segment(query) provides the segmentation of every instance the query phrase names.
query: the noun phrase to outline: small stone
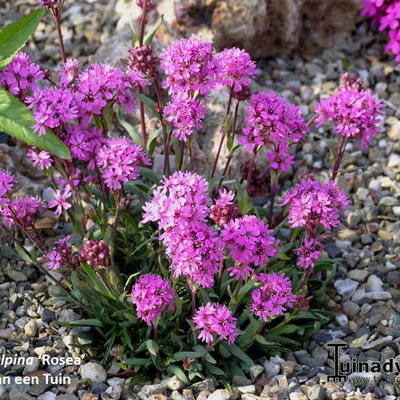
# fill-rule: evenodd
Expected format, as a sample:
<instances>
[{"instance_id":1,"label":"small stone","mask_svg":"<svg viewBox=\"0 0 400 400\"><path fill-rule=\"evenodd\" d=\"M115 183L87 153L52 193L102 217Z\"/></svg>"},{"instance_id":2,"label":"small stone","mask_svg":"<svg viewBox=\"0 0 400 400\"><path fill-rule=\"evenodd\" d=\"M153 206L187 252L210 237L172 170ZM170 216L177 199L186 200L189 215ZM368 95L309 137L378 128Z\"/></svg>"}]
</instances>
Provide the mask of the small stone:
<instances>
[{"instance_id":1,"label":"small stone","mask_svg":"<svg viewBox=\"0 0 400 400\"><path fill-rule=\"evenodd\" d=\"M366 351L368 350L375 349L379 350L381 349L392 342L393 338L392 336L387 336L373 341L362 346L362 349Z\"/></svg>"},{"instance_id":2,"label":"small stone","mask_svg":"<svg viewBox=\"0 0 400 400\"><path fill-rule=\"evenodd\" d=\"M56 394L50 391L47 391L38 397L37 400L55 400L57 396L56 395Z\"/></svg>"},{"instance_id":3,"label":"small stone","mask_svg":"<svg viewBox=\"0 0 400 400\"><path fill-rule=\"evenodd\" d=\"M91 381L92 382L105 382L107 378L107 376L106 372L103 367L99 364L91 362L88 363L83 365L82 365L80 369L80 372L82 379L87 379Z\"/></svg>"},{"instance_id":4,"label":"small stone","mask_svg":"<svg viewBox=\"0 0 400 400\"><path fill-rule=\"evenodd\" d=\"M391 127L388 132L387 134L390 139L394 141L400 141L400 121L396 121Z\"/></svg>"},{"instance_id":5,"label":"small stone","mask_svg":"<svg viewBox=\"0 0 400 400\"><path fill-rule=\"evenodd\" d=\"M337 235L339 239L345 241L349 241L352 243L354 243L358 241L359 240L359 236L357 232L352 230L348 228L343 228L338 231Z\"/></svg>"},{"instance_id":6,"label":"small stone","mask_svg":"<svg viewBox=\"0 0 400 400\"><path fill-rule=\"evenodd\" d=\"M33 361L31 363L27 364L26 365L23 371L23 375L27 375L37 370L38 370L40 363L39 358L35 357L31 357L29 358Z\"/></svg>"},{"instance_id":7,"label":"small stone","mask_svg":"<svg viewBox=\"0 0 400 400\"><path fill-rule=\"evenodd\" d=\"M370 291L372 292L368 292L365 294L373 300L388 300L392 298L392 294L390 292L384 291Z\"/></svg>"},{"instance_id":8,"label":"small stone","mask_svg":"<svg viewBox=\"0 0 400 400\"><path fill-rule=\"evenodd\" d=\"M9 400L34 400L34 398L28 394L20 390L13 386L9 394Z\"/></svg>"},{"instance_id":9,"label":"small stone","mask_svg":"<svg viewBox=\"0 0 400 400\"><path fill-rule=\"evenodd\" d=\"M311 390L309 397L310 400L324 400L325 396L325 391L322 386L318 385L314 385Z\"/></svg>"},{"instance_id":10,"label":"small stone","mask_svg":"<svg viewBox=\"0 0 400 400\"><path fill-rule=\"evenodd\" d=\"M164 393L168 386L168 380L165 380L158 384L151 385L147 385L143 386L141 392L145 395L147 396L156 394L160 394Z\"/></svg>"},{"instance_id":11,"label":"small stone","mask_svg":"<svg viewBox=\"0 0 400 400\"><path fill-rule=\"evenodd\" d=\"M59 316L58 321L63 322L70 322L81 319L81 317L71 309L65 309L61 311Z\"/></svg>"},{"instance_id":12,"label":"small stone","mask_svg":"<svg viewBox=\"0 0 400 400\"><path fill-rule=\"evenodd\" d=\"M337 323L341 326L344 327L348 325L348 319L346 315L342 314L337 314L335 318Z\"/></svg>"},{"instance_id":13,"label":"small stone","mask_svg":"<svg viewBox=\"0 0 400 400\"><path fill-rule=\"evenodd\" d=\"M343 312L348 316L352 317L357 316L360 310L360 306L357 304L351 301L345 301L343 304Z\"/></svg>"},{"instance_id":14,"label":"small stone","mask_svg":"<svg viewBox=\"0 0 400 400\"><path fill-rule=\"evenodd\" d=\"M267 361L265 362L264 363L264 368L266 373L268 377L273 377L279 374L280 369L280 365L279 364L268 361Z\"/></svg>"},{"instance_id":15,"label":"small stone","mask_svg":"<svg viewBox=\"0 0 400 400\"><path fill-rule=\"evenodd\" d=\"M195 383L189 387L195 392L195 393L206 390L212 392L216 391L215 390L215 383L213 379L212 378L208 378L200 382Z\"/></svg>"},{"instance_id":16,"label":"small stone","mask_svg":"<svg viewBox=\"0 0 400 400\"><path fill-rule=\"evenodd\" d=\"M285 362L281 364L281 368L283 373L289 376L291 376L292 375L295 368L297 364L293 361L285 361Z\"/></svg>"},{"instance_id":17,"label":"small stone","mask_svg":"<svg viewBox=\"0 0 400 400\"><path fill-rule=\"evenodd\" d=\"M7 243L3 244L1 249L0 254L2 257L10 260L19 258L18 257L17 254L13 248L9 245Z\"/></svg>"},{"instance_id":18,"label":"small stone","mask_svg":"<svg viewBox=\"0 0 400 400\"><path fill-rule=\"evenodd\" d=\"M24 330L25 334L29 337L35 337L38 331L38 327L37 323L35 319L34 319L32 320L31 320L25 325Z\"/></svg>"},{"instance_id":19,"label":"small stone","mask_svg":"<svg viewBox=\"0 0 400 400\"><path fill-rule=\"evenodd\" d=\"M210 395L208 398L208 400L231 400L232 398L232 396L230 392L226 389L219 389L210 394Z\"/></svg>"},{"instance_id":20,"label":"small stone","mask_svg":"<svg viewBox=\"0 0 400 400\"><path fill-rule=\"evenodd\" d=\"M237 389L240 393L245 394L254 394L256 393L256 389L255 385L250 385L246 386L243 386L237 387Z\"/></svg>"},{"instance_id":21,"label":"small stone","mask_svg":"<svg viewBox=\"0 0 400 400\"><path fill-rule=\"evenodd\" d=\"M256 364L252 365L250 367L249 373L252 380L254 380L260 375L264 372L264 367L260 365Z\"/></svg>"},{"instance_id":22,"label":"small stone","mask_svg":"<svg viewBox=\"0 0 400 400\"><path fill-rule=\"evenodd\" d=\"M395 168L400 167L400 156L394 153L392 153L389 158L388 165L389 168Z\"/></svg>"},{"instance_id":23,"label":"small stone","mask_svg":"<svg viewBox=\"0 0 400 400\"><path fill-rule=\"evenodd\" d=\"M9 269L6 273L9 278L13 281L18 283L19 282L24 282L28 280L28 279L25 273L13 269Z\"/></svg>"},{"instance_id":24,"label":"small stone","mask_svg":"<svg viewBox=\"0 0 400 400\"><path fill-rule=\"evenodd\" d=\"M315 368L323 365L325 361L322 357L314 358L313 358L304 350L299 350L294 353L295 356L299 364L307 366L311 368Z\"/></svg>"},{"instance_id":25,"label":"small stone","mask_svg":"<svg viewBox=\"0 0 400 400\"><path fill-rule=\"evenodd\" d=\"M46 308L44 308L41 315L41 318L43 322L47 322L47 323L52 321L55 320L55 312Z\"/></svg>"},{"instance_id":26,"label":"small stone","mask_svg":"<svg viewBox=\"0 0 400 400\"><path fill-rule=\"evenodd\" d=\"M343 296L351 297L355 292L359 284L359 283L347 278L343 280L341 279L335 281L334 285L339 294Z\"/></svg>"},{"instance_id":27,"label":"small stone","mask_svg":"<svg viewBox=\"0 0 400 400\"><path fill-rule=\"evenodd\" d=\"M375 275L370 275L367 281L366 286L368 291L381 291L382 289L383 283L381 279Z\"/></svg>"},{"instance_id":28,"label":"small stone","mask_svg":"<svg viewBox=\"0 0 400 400\"><path fill-rule=\"evenodd\" d=\"M180 381L178 377L174 375L174 376L169 379L167 388L172 391L176 390L178 391L184 387L184 383L181 381Z\"/></svg>"},{"instance_id":29,"label":"small stone","mask_svg":"<svg viewBox=\"0 0 400 400\"><path fill-rule=\"evenodd\" d=\"M291 392L289 396L290 400L307 400L307 396L305 394L298 392Z\"/></svg>"},{"instance_id":30,"label":"small stone","mask_svg":"<svg viewBox=\"0 0 400 400\"><path fill-rule=\"evenodd\" d=\"M398 205L398 200L395 198L391 196L383 196L379 201L379 206L383 206L392 207Z\"/></svg>"},{"instance_id":31,"label":"small stone","mask_svg":"<svg viewBox=\"0 0 400 400\"><path fill-rule=\"evenodd\" d=\"M15 330L11 328L8 328L4 329L0 329L0 339L9 339L10 337L14 331Z\"/></svg>"},{"instance_id":32,"label":"small stone","mask_svg":"<svg viewBox=\"0 0 400 400\"><path fill-rule=\"evenodd\" d=\"M364 282L366 278L367 278L369 274L367 270L363 269L354 269L356 270L352 270L346 275L352 280L354 280L360 282Z\"/></svg>"}]
</instances>

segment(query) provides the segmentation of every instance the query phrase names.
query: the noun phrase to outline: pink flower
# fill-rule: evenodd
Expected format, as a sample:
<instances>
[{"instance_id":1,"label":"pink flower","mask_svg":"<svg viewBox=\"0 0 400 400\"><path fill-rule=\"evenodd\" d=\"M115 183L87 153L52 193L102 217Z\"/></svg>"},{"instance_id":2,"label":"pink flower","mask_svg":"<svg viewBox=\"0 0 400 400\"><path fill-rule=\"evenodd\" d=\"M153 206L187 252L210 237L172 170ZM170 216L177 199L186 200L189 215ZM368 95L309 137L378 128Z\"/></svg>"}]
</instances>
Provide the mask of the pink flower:
<instances>
[{"instance_id":1,"label":"pink flower","mask_svg":"<svg viewBox=\"0 0 400 400\"><path fill-rule=\"evenodd\" d=\"M240 92L250 84L250 77L253 77L256 73L256 65L254 61L252 61L250 55L244 50L235 47L228 49L224 49L219 56L219 67L217 81L221 84L229 88L233 88L234 92Z\"/></svg>"},{"instance_id":2,"label":"pink flower","mask_svg":"<svg viewBox=\"0 0 400 400\"><path fill-rule=\"evenodd\" d=\"M193 320L196 330L201 330L197 337L208 344L212 344L217 335L221 340L227 340L229 344L233 343L238 335L237 331L236 320L227 307L216 303L208 303L204 306L202 306L194 313Z\"/></svg>"},{"instance_id":3,"label":"pink flower","mask_svg":"<svg viewBox=\"0 0 400 400\"><path fill-rule=\"evenodd\" d=\"M54 213L59 215L64 211L66 211L72 207L68 200L71 196L71 189L70 185L66 185L63 192L62 192L58 189L55 191L54 196L54 200L50 201L49 204L49 208L52 208L57 207Z\"/></svg>"},{"instance_id":4,"label":"pink flower","mask_svg":"<svg viewBox=\"0 0 400 400\"><path fill-rule=\"evenodd\" d=\"M66 64L65 64L59 69L60 85L61 87L66 88L78 77L78 60L74 59L72 60L67 60Z\"/></svg>"},{"instance_id":5,"label":"pink flower","mask_svg":"<svg viewBox=\"0 0 400 400\"><path fill-rule=\"evenodd\" d=\"M332 96L325 99L321 99L317 105L315 110L318 116L317 120L317 126L321 126L326 120L334 124L334 129L343 137L350 139L360 139L362 147L367 148L371 138L378 135L379 114L383 114L382 108L383 104L378 100L374 99L372 92L363 88L360 84L350 85L345 83L341 85L336 93ZM348 80L350 78L345 76L343 77Z\"/></svg>"},{"instance_id":6,"label":"pink flower","mask_svg":"<svg viewBox=\"0 0 400 400\"><path fill-rule=\"evenodd\" d=\"M170 286L169 282L157 275L149 274L140 276L138 281L132 288L131 299L132 297L132 303L137 307L137 316L145 321L148 326L151 326L152 322L163 313L165 307L168 307L169 311L173 311L173 299L175 292Z\"/></svg>"},{"instance_id":7,"label":"pink flower","mask_svg":"<svg viewBox=\"0 0 400 400\"><path fill-rule=\"evenodd\" d=\"M10 191L11 191L13 187L17 182L14 177L10 174L8 174L0 170L0 199L6 194Z\"/></svg>"},{"instance_id":8,"label":"pink flower","mask_svg":"<svg viewBox=\"0 0 400 400\"><path fill-rule=\"evenodd\" d=\"M299 258L298 261L298 265L302 266L307 274L314 266L315 262L319 257L324 246L316 240L311 238L309 239L305 238L304 243L295 251Z\"/></svg>"},{"instance_id":9,"label":"pink flower","mask_svg":"<svg viewBox=\"0 0 400 400\"><path fill-rule=\"evenodd\" d=\"M203 103L197 99L189 98L184 94L179 94L172 97L172 101L164 108L164 115L166 120L173 123L174 128L172 132L180 141L186 141L187 139L192 133L194 129L200 130L202 127L202 120L203 120L207 110Z\"/></svg>"},{"instance_id":10,"label":"pink flower","mask_svg":"<svg viewBox=\"0 0 400 400\"><path fill-rule=\"evenodd\" d=\"M28 157L34 165L39 167L41 170L49 168L52 165L53 161L49 152L43 151L36 152L36 148L32 148L28 151L27 155Z\"/></svg>"},{"instance_id":11,"label":"pink flower","mask_svg":"<svg viewBox=\"0 0 400 400\"><path fill-rule=\"evenodd\" d=\"M315 180L309 179L302 179L283 198L282 207L290 203L289 218L289 224L292 228L305 227L308 233L311 237L315 236L317 228L322 225L327 229L332 229L338 226L340 222L339 218L344 208L349 205L349 201L344 191L339 188L333 181L329 181L324 185Z\"/></svg>"},{"instance_id":12,"label":"pink flower","mask_svg":"<svg viewBox=\"0 0 400 400\"><path fill-rule=\"evenodd\" d=\"M282 273L273 273L269 274L260 274L257 278L258 282L260 282L262 286L258 289L253 290L252 295L252 300L251 309L252 313L261 318L266 322L271 318L275 316L281 315L289 308L293 308L293 304L296 300L296 296L292 292L292 286L290 280Z\"/></svg>"},{"instance_id":13,"label":"pink flower","mask_svg":"<svg viewBox=\"0 0 400 400\"><path fill-rule=\"evenodd\" d=\"M183 93L192 93L198 90L201 95L207 95L208 88L213 88L215 85L215 79L218 67L218 60L211 44L193 35L188 39L182 39L167 47L161 54L161 65L167 77L167 81L163 83L163 87L168 88L170 94Z\"/></svg>"},{"instance_id":14,"label":"pink flower","mask_svg":"<svg viewBox=\"0 0 400 400\"><path fill-rule=\"evenodd\" d=\"M44 79L44 73L38 65L32 62L30 58L26 53L20 52L13 59L0 73L0 85L23 102L25 102L27 97L37 92L39 88L37 81Z\"/></svg>"},{"instance_id":15,"label":"pink flower","mask_svg":"<svg viewBox=\"0 0 400 400\"><path fill-rule=\"evenodd\" d=\"M103 170L103 178L106 185L112 190L117 190L122 188L122 184L131 180L136 180L139 176L139 165L151 166L150 160L146 157L142 148L138 145L133 143L125 137L117 139L105 139L103 145L98 152L96 162L98 167Z\"/></svg>"},{"instance_id":16,"label":"pink flower","mask_svg":"<svg viewBox=\"0 0 400 400\"><path fill-rule=\"evenodd\" d=\"M2 201L0 209L0 213L3 217L3 221L8 227L12 227L14 225L22 229L29 228L33 228L35 224L35 215L44 211L45 203L40 201L33 197L29 196L25 196L15 200L6 201Z\"/></svg>"},{"instance_id":17,"label":"pink flower","mask_svg":"<svg viewBox=\"0 0 400 400\"><path fill-rule=\"evenodd\" d=\"M268 150L267 157L271 162L269 166L273 169L277 169L288 170L293 162L293 156L289 155L290 145L304 140L303 132L308 132L309 130L302 117L300 109L283 98L279 97L271 92L261 92L252 96L246 120L246 125L243 130L244 136L239 138L239 143L246 146L246 149L249 153L259 146L266 146Z\"/></svg>"},{"instance_id":18,"label":"pink flower","mask_svg":"<svg viewBox=\"0 0 400 400\"><path fill-rule=\"evenodd\" d=\"M238 207L233 203L234 198L234 194L232 191L228 191L224 190L219 190L219 198L215 200L215 204L211 207L210 212L210 219L214 221L218 226L222 227L226 225L233 219L237 216L238 212Z\"/></svg>"},{"instance_id":19,"label":"pink flower","mask_svg":"<svg viewBox=\"0 0 400 400\"><path fill-rule=\"evenodd\" d=\"M34 96L28 100L30 104L29 104L28 108L33 109L33 118L37 123L32 127L39 136L46 134L45 128L55 129L78 117L80 113L80 106L78 103L74 92L68 88L61 88L61 89L50 87L52 88L45 88L44 90L36 92Z\"/></svg>"},{"instance_id":20,"label":"pink flower","mask_svg":"<svg viewBox=\"0 0 400 400\"><path fill-rule=\"evenodd\" d=\"M92 128L88 128L83 124L78 125L70 125L66 128L68 133L64 139L65 144L69 147L72 157L80 161L84 161L88 163L88 169L93 170L95 167L96 157L99 152L101 147L106 141L101 130L94 127Z\"/></svg>"},{"instance_id":21,"label":"pink flower","mask_svg":"<svg viewBox=\"0 0 400 400\"><path fill-rule=\"evenodd\" d=\"M253 264L256 266L261 266L267 264L270 258L277 254L277 246L279 242L272 236L272 230L268 229L268 225L253 215L246 215L230 222L221 232L221 237L225 246L229 249L231 258L236 262L248 265Z\"/></svg>"},{"instance_id":22,"label":"pink flower","mask_svg":"<svg viewBox=\"0 0 400 400\"><path fill-rule=\"evenodd\" d=\"M90 266L95 267L99 266L107 268L108 266L109 253L109 249L106 243L102 240L99 241L95 240L88 240L84 245L83 249L80 253L83 262Z\"/></svg>"},{"instance_id":23,"label":"pink flower","mask_svg":"<svg viewBox=\"0 0 400 400\"><path fill-rule=\"evenodd\" d=\"M168 178L164 178L161 185L154 190L152 199L143 206L144 213L142 221L144 223L151 221L158 222L159 228L164 230L181 225L187 225L191 222L204 222L209 213L207 205L209 201L208 190L208 184L206 180L195 173L178 171Z\"/></svg>"},{"instance_id":24,"label":"pink flower","mask_svg":"<svg viewBox=\"0 0 400 400\"><path fill-rule=\"evenodd\" d=\"M214 275L218 272L223 260L223 254L222 243L215 230L202 222L191 222L187 224L178 224L174 227L168 229L160 236L166 249L166 254L171 260L171 269L175 277L184 276L189 280L192 290L194 290L194 286L208 287L212 287L214 283Z\"/></svg>"},{"instance_id":25,"label":"pink flower","mask_svg":"<svg viewBox=\"0 0 400 400\"><path fill-rule=\"evenodd\" d=\"M49 270L56 270L63 266L71 266L73 263L72 251L72 247L68 243L72 236L69 235L64 238L54 242L54 246L53 250L46 254L45 257L49 261L45 264Z\"/></svg>"}]
</instances>

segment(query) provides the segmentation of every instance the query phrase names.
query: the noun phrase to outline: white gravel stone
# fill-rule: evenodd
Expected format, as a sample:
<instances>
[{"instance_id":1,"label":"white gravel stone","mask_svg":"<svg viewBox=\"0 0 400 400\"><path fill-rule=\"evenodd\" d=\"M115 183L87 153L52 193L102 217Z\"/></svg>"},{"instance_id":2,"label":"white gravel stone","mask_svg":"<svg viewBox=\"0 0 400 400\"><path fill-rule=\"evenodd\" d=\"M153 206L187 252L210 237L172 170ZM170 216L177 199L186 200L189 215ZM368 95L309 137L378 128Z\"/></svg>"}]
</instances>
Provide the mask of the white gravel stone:
<instances>
[{"instance_id":1,"label":"white gravel stone","mask_svg":"<svg viewBox=\"0 0 400 400\"><path fill-rule=\"evenodd\" d=\"M92 382L105 382L107 378L107 376L106 372L103 367L99 364L91 362L88 363L81 366L80 372L82 379L88 379Z\"/></svg>"}]
</instances>

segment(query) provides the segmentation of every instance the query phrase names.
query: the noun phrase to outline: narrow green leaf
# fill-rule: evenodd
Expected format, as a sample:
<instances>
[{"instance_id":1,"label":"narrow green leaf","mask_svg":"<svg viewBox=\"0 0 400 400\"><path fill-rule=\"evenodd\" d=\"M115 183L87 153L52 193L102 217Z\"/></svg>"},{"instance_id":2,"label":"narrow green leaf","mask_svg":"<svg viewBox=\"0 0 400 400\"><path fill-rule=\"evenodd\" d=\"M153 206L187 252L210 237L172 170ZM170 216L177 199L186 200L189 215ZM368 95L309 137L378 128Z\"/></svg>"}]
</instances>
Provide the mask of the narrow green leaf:
<instances>
[{"instance_id":1,"label":"narrow green leaf","mask_svg":"<svg viewBox=\"0 0 400 400\"><path fill-rule=\"evenodd\" d=\"M130 136L133 142L138 144L143 147L143 141L141 136L135 128L128 122L122 117L119 107L116 113L117 118L120 123L128 133Z\"/></svg>"},{"instance_id":2,"label":"narrow green leaf","mask_svg":"<svg viewBox=\"0 0 400 400\"><path fill-rule=\"evenodd\" d=\"M168 367L168 371L169 371L173 374L180 380L185 384L187 385L190 383L185 374L181 368L175 365L171 365Z\"/></svg>"},{"instance_id":3,"label":"narrow green leaf","mask_svg":"<svg viewBox=\"0 0 400 400\"><path fill-rule=\"evenodd\" d=\"M22 259L24 261L29 263L33 263L33 261L29 255L21 248L17 242L15 242L14 245L15 249L19 255Z\"/></svg>"},{"instance_id":4,"label":"narrow green leaf","mask_svg":"<svg viewBox=\"0 0 400 400\"><path fill-rule=\"evenodd\" d=\"M139 171L140 175L149 179L154 183L158 184L160 181L160 177L152 170L148 168L144 167L139 167Z\"/></svg>"},{"instance_id":5,"label":"narrow green leaf","mask_svg":"<svg viewBox=\"0 0 400 400\"><path fill-rule=\"evenodd\" d=\"M154 36L157 31L163 22L163 15L161 15L158 19L154 26L150 29L150 31L145 37L143 43L145 45L147 45L151 43Z\"/></svg>"},{"instance_id":6,"label":"narrow green leaf","mask_svg":"<svg viewBox=\"0 0 400 400\"><path fill-rule=\"evenodd\" d=\"M59 322L58 320L58 323L62 325L75 326L90 326L103 327L103 323L98 319L80 319L82 320L78 320L67 322Z\"/></svg>"},{"instance_id":7,"label":"narrow green leaf","mask_svg":"<svg viewBox=\"0 0 400 400\"><path fill-rule=\"evenodd\" d=\"M237 185L238 201L239 209L242 215L245 215L249 213L252 207L251 201L249 197L247 192L242 185L239 180L236 181Z\"/></svg>"},{"instance_id":8,"label":"narrow green leaf","mask_svg":"<svg viewBox=\"0 0 400 400\"><path fill-rule=\"evenodd\" d=\"M21 49L36 29L41 19L47 10L43 7L22 18L4 28L0 33L0 70L4 68L13 58L16 53Z\"/></svg>"},{"instance_id":9,"label":"narrow green leaf","mask_svg":"<svg viewBox=\"0 0 400 400\"><path fill-rule=\"evenodd\" d=\"M160 120L161 120L161 116L156 109L156 104L152 99L145 95L141 93L135 92L133 92L136 98L143 103L153 112L154 116Z\"/></svg>"},{"instance_id":10,"label":"narrow green leaf","mask_svg":"<svg viewBox=\"0 0 400 400\"><path fill-rule=\"evenodd\" d=\"M240 347L235 344L229 344L231 345L226 345L227 350L232 354L234 355L246 364L249 365L250 365L254 364L253 360L242 350L241 351Z\"/></svg>"},{"instance_id":11,"label":"narrow green leaf","mask_svg":"<svg viewBox=\"0 0 400 400\"><path fill-rule=\"evenodd\" d=\"M148 350L153 356L157 356L159 352L159 347L157 343L150 339L146 341L146 346Z\"/></svg>"},{"instance_id":12,"label":"narrow green leaf","mask_svg":"<svg viewBox=\"0 0 400 400\"><path fill-rule=\"evenodd\" d=\"M69 150L63 142L51 131L48 128L45 135L40 136L31 128L35 123L32 117L31 111L26 108L25 105L4 89L0 87L0 131L3 131L16 138L30 145L49 152L63 159L70 159L71 157Z\"/></svg>"}]
</instances>

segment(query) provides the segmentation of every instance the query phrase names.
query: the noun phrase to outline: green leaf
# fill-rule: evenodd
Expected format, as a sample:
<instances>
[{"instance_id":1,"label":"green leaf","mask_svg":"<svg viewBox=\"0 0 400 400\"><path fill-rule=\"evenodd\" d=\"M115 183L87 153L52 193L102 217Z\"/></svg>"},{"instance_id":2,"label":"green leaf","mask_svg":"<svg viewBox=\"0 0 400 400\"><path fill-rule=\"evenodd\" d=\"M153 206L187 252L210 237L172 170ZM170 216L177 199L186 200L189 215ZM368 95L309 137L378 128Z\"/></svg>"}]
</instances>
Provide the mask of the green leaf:
<instances>
[{"instance_id":1,"label":"green leaf","mask_svg":"<svg viewBox=\"0 0 400 400\"><path fill-rule=\"evenodd\" d=\"M247 365L251 365L254 364L253 360L242 350L235 344L229 344L231 345L226 345L227 350L232 354L234 355L242 361Z\"/></svg>"},{"instance_id":2,"label":"green leaf","mask_svg":"<svg viewBox=\"0 0 400 400\"><path fill-rule=\"evenodd\" d=\"M150 32L146 35L144 39L143 44L146 45L150 44L155 34L163 22L163 15L161 15L158 19L154 26L150 29Z\"/></svg>"},{"instance_id":3,"label":"green leaf","mask_svg":"<svg viewBox=\"0 0 400 400\"><path fill-rule=\"evenodd\" d=\"M28 263L33 263L33 261L29 255L21 248L17 242L15 242L14 245L15 249L19 255L22 259L24 261Z\"/></svg>"},{"instance_id":4,"label":"green leaf","mask_svg":"<svg viewBox=\"0 0 400 400\"><path fill-rule=\"evenodd\" d=\"M239 180L236 181L237 185L238 201L239 209L242 215L245 215L249 213L252 207L251 201L246 190L243 187Z\"/></svg>"},{"instance_id":5,"label":"green leaf","mask_svg":"<svg viewBox=\"0 0 400 400\"><path fill-rule=\"evenodd\" d=\"M210 363L206 361L205 363L205 367L207 372L212 375L216 375L223 376L225 375L225 372L221 369Z\"/></svg>"},{"instance_id":6,"label":"green leaf","mask_svg":"<svg viewBox=\"0 0 400 400\"><path fill-rule=\"evenodd\" d=\"M175 365L171 365L168 367L168 371L169 371L173 374L180 380L185 384L187 385L190 383L186 376L180 367L179 367Z\"/></svg>"},{"instance_id":7,"label":"green leaf","mask_svg":"<svg viewBox=\"0 0 400 400\"><path fill-rule=\"evenodd\" d=\"M269 333L269 334L278 335L282 335L289 334L293 333L297 331L299 327L296 325L292 324L288 324L281 327L278 327L270 330Z\"/></svg>"},{"instance_id":8,"label":"green leaf","mask_svg":"<svg viewBox=\"0 0 400 400\"><path fill-rule=\"evenodd\" d=\"M30 145L49 152L63 159L70 159L71 157L69 150L63 142L51 131L48 128L45 135L40 136L31 128L35 123L32 117L31 111L26 108L25 105L4 89L0 87L0 131L3 131L16 138Z\"/></svg>"},{"instance_id":9,"label":"green leaf","mask_svg":"<svg viewBox=\"0 0 400 400\"><path fill-rule=\"evenodd\" d=\"M103 327L103 323L98 319L80 319L82 320L78 320L67 322L62 322L58 321L58 323L62 325L75 326L90 326Z\"/></svg>"},{"instance_id":10,"label":"green leaf","mask_svg":"<svg viewBox=\"0 0 400 400\"><path fill-rule=\"evenodd\" d=\"M43 7L22 18L4 28L0 33L0 70L4 68L13 58L16 53L21 49L36 29L41 19L47 10Z\"/></svg>"},{"instance_id":11,"label":"green leaf","mask_svg":"<svg viewBox=\"0 0 400 400\"><path fill-rule=\"evenodd\" d=\"M138 144L143 147L143 141L141 136L135 128L122 117L121 113L120 108L118 108L116 114L117 118L120 123L128 133L130 136L133 142Z\"/></svg>"},{"instance_id":12,"label":"green leaf","mask_svg":"<svg viewBox=\"0 0 400 400\"><path fill-rule=\"evenodd\" d=\"M156 356L158 355L159 351L159 347L157 343L150 339L146 341L146 346L151 355Z\"/></svg>"},{"instance_id":13,"label":"green leaf","mask_svg":"<svg viewBox=\"0 0 400 400\"><path fill-rule=\"evenodd\" d=\"M156 104L152 99L145 95L141 93L137 92L133 92L136 98L144 104L153 112L154 116L160 120L161 120L161 115L157 112L156 108Z\"/></svg>"},{"instance_id":14,"label":"green leaf","mask_svg":"<svg viewBox=\"0 0 400 400\"><path fill-rule=\"evenodd\" d=\"M191 358L194 359L203 357L205 353L206 352L202 349L201 351L182 351L174 353L171 360L174 361L182 361L187 358Z\"/></svg>"},{"instance_id":15,"label":"green leaf","mask_svg":"<svg viewBox=\"0 0 400 400\"><path fill-rule=\"evenodd\" d=\"M140 176L143 176L149 179L154 183L158 184L160 181L160 177L152 170L148 168L144 167L139 167L139 170Z\"/></svg>"}]
</instances>

